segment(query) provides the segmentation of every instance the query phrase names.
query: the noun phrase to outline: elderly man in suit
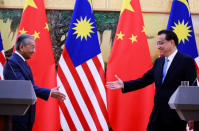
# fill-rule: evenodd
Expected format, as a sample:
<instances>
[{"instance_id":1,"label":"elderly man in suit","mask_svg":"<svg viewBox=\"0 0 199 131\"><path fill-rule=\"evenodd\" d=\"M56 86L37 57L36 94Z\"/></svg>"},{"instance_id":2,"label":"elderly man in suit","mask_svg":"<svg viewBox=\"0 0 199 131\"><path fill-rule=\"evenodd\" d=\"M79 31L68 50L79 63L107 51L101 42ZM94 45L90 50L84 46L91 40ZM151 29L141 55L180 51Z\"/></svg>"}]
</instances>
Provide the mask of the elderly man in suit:
<instances>
[{"instance_id":1,"label":"elderly man in suit","mask_svg":"<svg viewBox=\"0 0 199 131\"><path fill-rule=\"evenodd\" d=\"M163 30L158 32L158 39L156 45L160 52L161 57L157 58L152 68L141 77L135 80L127 81L123 82L121 79L116 76L116 81L111 82L107 82L107 88L114 89L122 89L123 94L124 93L137 90L145 87L155 82L155 89L154 106L150 118L147 129L147 131L185 131L186 127L186 122L180 119L175 110L170 109L168 102L169 98L178 87L181 83L181 81L189 81L190 84L194 84L194 79L196 79L196 70L195 63L193 58L179 52L176 47L178 43L178 39L176 34L172 31L168 30Z\"/></svg>"},{"instance_id":2,"label":"elderly man in suit","mask_svg":"<svg viewBox=\"0 0 199 131\"><path fill-rule=\"evenodd\" d=\"M47 101L50 96L55 98L59 100L63 100L65 99L65 95L58 90L58 87L56 87L52 89L43 88L35 85L33 77L32 72L29 66L26 62L26 60L30 59L35 51L35 42L33 36L26 34L22 34L17 38L16 45L16 50L12 55L6 62L4 66L3 74L5 80L29 80L31 81L35 92L37 97L39 97ZM12 116L12 130L15 131L31 131L35 118L35 105L32 105L25 114L24 116Z\"/></svg>"}]
</instances>

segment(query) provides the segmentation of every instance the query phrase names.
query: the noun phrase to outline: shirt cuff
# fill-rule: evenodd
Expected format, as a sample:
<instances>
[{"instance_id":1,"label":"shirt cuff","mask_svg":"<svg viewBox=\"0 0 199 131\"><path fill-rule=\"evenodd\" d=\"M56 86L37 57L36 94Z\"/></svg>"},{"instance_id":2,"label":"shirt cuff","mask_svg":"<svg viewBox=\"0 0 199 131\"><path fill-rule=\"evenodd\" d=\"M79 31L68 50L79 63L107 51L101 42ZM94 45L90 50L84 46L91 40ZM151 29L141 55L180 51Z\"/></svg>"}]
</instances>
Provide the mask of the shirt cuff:
<instances>
[{"instance_id":1,"label":"shirt cuff","mask_svg":"<svg viewBox=\"0 0 199 131\"><path fill-rule=\"evenodd\" d=\"M51 96L52 89L51 91L50 89L50 95L48 96Z\"/></svg>"}]
</instances>

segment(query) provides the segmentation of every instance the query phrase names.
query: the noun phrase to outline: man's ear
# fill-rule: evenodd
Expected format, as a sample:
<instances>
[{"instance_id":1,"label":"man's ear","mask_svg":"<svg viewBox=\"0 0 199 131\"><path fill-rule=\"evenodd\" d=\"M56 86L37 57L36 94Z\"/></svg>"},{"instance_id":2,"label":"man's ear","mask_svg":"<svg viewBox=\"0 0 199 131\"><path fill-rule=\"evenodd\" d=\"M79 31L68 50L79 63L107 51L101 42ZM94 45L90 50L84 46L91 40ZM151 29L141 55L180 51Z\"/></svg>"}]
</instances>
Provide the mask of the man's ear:
<instances>
[{"instance_id":1,"label":"man's ear","mask_svg":"<svg viewBox=\"0 0 199 131\"><path fill-rule=\"evenodd\" d=\"M171 40L172 45L176 46L175 43L175 41L173 40Z\"/></svg>"},{"instance_id":2,"label":"man's ear","mask_svg":"<svg viewBox=\"0 0 199 131\"><path fill-rule=\"evenodd\" d=\"M19 50L23 52L23 49L24 45L22 44L19 45Z\"/></svg>"}]
</instances>

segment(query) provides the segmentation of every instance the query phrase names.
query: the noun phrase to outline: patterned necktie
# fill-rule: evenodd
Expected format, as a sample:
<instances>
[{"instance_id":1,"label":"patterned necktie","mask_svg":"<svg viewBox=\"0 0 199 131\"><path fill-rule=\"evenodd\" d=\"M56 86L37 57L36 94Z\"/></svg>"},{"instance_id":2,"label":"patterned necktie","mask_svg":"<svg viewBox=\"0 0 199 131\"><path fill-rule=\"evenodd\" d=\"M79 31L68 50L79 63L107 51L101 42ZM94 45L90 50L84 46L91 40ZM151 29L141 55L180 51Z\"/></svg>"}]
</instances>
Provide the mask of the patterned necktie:
<instances>
[{"instance_id":1,"label":"patterned necktie","mask_svg":"<svg viewBox=\"0 0 199 131\"><path fill-rule=\"evenodd\" d=\"M163 83L166 75L166 71L169 60L168 58L165 58L165 62L164 65L163 70L162 83Z\"/></svg>"}]
</instances>

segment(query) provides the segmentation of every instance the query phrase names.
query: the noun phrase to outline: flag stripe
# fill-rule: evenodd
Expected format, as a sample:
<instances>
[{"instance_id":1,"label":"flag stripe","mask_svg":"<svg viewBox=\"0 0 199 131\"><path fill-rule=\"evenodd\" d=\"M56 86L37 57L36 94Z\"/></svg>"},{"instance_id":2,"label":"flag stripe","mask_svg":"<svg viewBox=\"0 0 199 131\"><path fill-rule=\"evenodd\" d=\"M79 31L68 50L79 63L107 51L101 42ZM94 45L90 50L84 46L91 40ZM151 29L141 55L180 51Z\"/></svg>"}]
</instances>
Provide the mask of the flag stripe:
<instances>
[{"instance_id":1,"label":"flag stripe","mask_svg":"<svg viewBox=\"0 0 199 131\"><path fill-rule=\"evenodd\" d=\"M63 129L67 130L65 131L70 131L70 128L63 113L61 109L62 108L59 108L60 114L60 118L62 130ZM67 117L67 114L66 115ZM68 115L69 117L69 114ZM75 130L75 129L74 128L74 130Z\"/></svg>"},{"instance_id":2,"label":"flag stripe","mask_svg":"<svg viewBox=\"0 0 199 131\"><path fill-rule=\"evenodd\" d=\"M58 82L58 86L62 87L60 89L59 90L64 93L65 93L66 97L66 100L64 101L65 107L67 104L67 108L69 112L69 115L66 117L71 117L72 121L76 127L78 131L79 130L84 130L82 126L76 113L70 100L68 95L65 90L65 88L62 88L64 87L62 83L61 82L60 78L58 76L57 78ZM67 83L68 86L66 87L69 87L69 84ZM61 123L64 124L66 123ZM64 78L63 80L65 80ZM71 122L70 120L69 122Z\"/></svg>"},{"instance_id":3,"label":"flag stripe","mask_svg":"<svg viewBox=\"0 0 199 131\"><path fill-rule=\"evenodd\" d=\"M60 65L58 68L58 74L62 83L64 88L68 95L72 105L75 110L75 112L76 112L79 119L84 129L89 129L88 123L87 123L82 111L80 105L78 103L78 101L77 101L75 96L74 95L72 89L71 91L70 85L67 80L65 76L65 74L62 70ZM67 68L66 66L65 69Z\"/></svg>"},{"instance_id":4,"label":"flag stripe","mask_svg":"<svg viewBox=\"0 0 199 131\"><path fill-rule=\"evenodd\" d=\"M0 80L4 79L3 78L3 67L0 63Z\"/></svg>"},{"instance_id":5,"label":"flag stripe","mask_svg":"<svg viewBox=\"0 0 199 131\"><path fill-rule=\"evenodd\" d=\"M104 87L104 85L102 85L102 83L100 80L96 80L93 78L97 78L96 75L97 77L98 72L96 73L91 73L97 70L93 69L94 70L91 69L95 66L93 65L91 65L90 59L87 63L88 63L88 65L85 63L83 64L82 65L83 69L86 74L87 78L88 78L89 82L90 83L95 95L97 98L98 102L100 106L100 108L105 118L106 122L108 122L108 119L106 107L105 105L106 101L105 99L103 103L103 99L102 98L106 97L105 95L101 95L101 94L105 94L104 90L100 92L104 92L100 94L99 90L101 90L97 87ZM99 85L97 86L97 83L100 83L101 82L101 85ZM89 67L87 66L89 65ZM91 72L91 70L93 71ZM93 77L94 75L95 77Z\"/></svg>"},{"instance_id":6,"label":"flag stripe","mask_svg":"<svg viewBox=\"0 0 199 131\"><path fill-rule=\"evenodd\" d=\"M0 52L0 62L3 66L5 64L6 60L4 55L3 52Z\"/></svg>"},{"instance_id":7,"label":"flag stripe","mask_svg":"<svg viewBox=\"0 0 199 131\"><path fill-rule=\"evenodd\" d=\"M59 105L63 113L64 117L66 120L71 130L76 131L77 130L72 120L66 107L65 106L64 102L59 102Z\"/></svg>"},{"instance_id":8,"label":"flag stripe","mask_svg":"<svg viewBox=\"0 0 199 131\"><path fill-rule=\"evenodd\" d=\"M82 111L87 123L88 123L92 131L93 130L97 130L94 123L90 113L88 110L88 109L85 103L86 101L83 100L82 95L88 95L86 94L81 94L78 88L79 87L83 88L82 87L84 86L80 84L82 83L77 83L76 77L78 77L78 75L75 75L75 78L74 76L74 72L76 72L76 70L71 70L70 67L72 65L68 66L70 63L72 61L68 59L70 58L63 58L66 56L66 51L67 53L66 49L64 55L63 55L64 57L60 57L65 59L61 59L62 62L62 60L64 61L68 64L64 66L63 67L64 63L60 64L62 69L65 69L63 70L67 80L68 80L70 86L69 86L72 90L79 105L81 109L81 111ZM80 82L81 82L81 80L77 81ZM65 60L67 59L67 61ZM87 127L86 129L88 129Z\"/></svg>"},{"instance_id":9,"label":"flag stripe","mask_svg":"<svg viewBox=\"0 0 199 131\"><path fill-rule=\"evenodd\" d=\"M104 71L104 64L103 59L101 53L97 55L98 58L100 62L101 66L103 69Z\"/></svg>"},{"instance_id":10,"label":"flag stripe","mask_svg":"<svg viewBox=\"0 0 199 131\"><path fill-rule=\"evenodd\" d=\"M99 57L99 55L93 58L92 58L94 62L95 66L97 69L99 73L103 83L105 86L105 77L104 70L102 64L101 64L99 59L101 58L99 58L101 55L101 53Z\"/></svg>"},{"instance_id":11,"label":"flag stripe","mask_svg":"<svg viewBox=\"0 0 199 131\"><path fill-rule=\"evenodd\" d=\"M102 88L96 88L100 90L99 91L102 97L104 104L107 105L106 96L106 92L104 86L104 85L101 78L100 77L99 71L98 73L95 65L92 60L88 60L90 61L87 61L88 68L90 69L93 76L94 76L96 77L92 77L95 81L97 85L97 87L104 87Z\"/></svg>"},{"instance_id":12,"label":"flag stripe","mask_svg":"<svg viewBox=\"0 0 199 131\"><path fill-rule=\"evenodd\" d=\"M4 79L3 78L3 67L6 61L3 49L1 52L0 50L0 80Z\"/></svg>"},{"instance_id":13,"label":"flag stripe","mask_svg":"<svg viewBox=\"0 0 199 131\"><path fill-rule=\"evenodd\" d=\"M199 57L196 57L195 60L197 67L199 67Z\"/></svg>"},{"instance_id":14,"label":"flag stripe","mask_svg":"<svg viewBox=\"0 0 199 131\"><path fill-rule=\"evenodd\" d=\"M94 110L94 108L92 104L90 99L89 98L85 89L86 88L81 88L84 87L82 82L77 72L77 71L73 65L71 60L70 59L69 55L65 55L67 54L66 52L64 56L63 54L64 58L64 59L66 62L70 71L71 71L71 75L72 75L77 85L78 90L79 88L80 93L83 98L84 101L83 101L86 105L86 106L96 125L97 129L98 130L102 130L102 128L99 122L96 118L97 118L97 116Z\"/></svg>"},{"instance_id":15,"label":"flag stripe","mask_svg":"<svg viewBox=\"0 0 199 131\"><path fill-rule=\"evenodd\" d=\"M195 61L197 73L197 85L199 85L199 57L197 57L194 59Z\"/></svg>"},{"instance_id":16,"label":"flag stripe","mask_svg":"<svg viewBox=\"0 0 199 131\"><path fill-rule=\"evenodd\" d=\"M83 70L82 66L78 66L80 67L77 67L77 70L80 75L80 77L86 90L89 97L95 110L95 111L97 114L98 119L95 119L99 121L103 129L104 130L108 130L108 125L107 127L106 121L101 109L95 94L88 79L89 79L86 75L85 71Z\"/></svg>"}]
</instances>

